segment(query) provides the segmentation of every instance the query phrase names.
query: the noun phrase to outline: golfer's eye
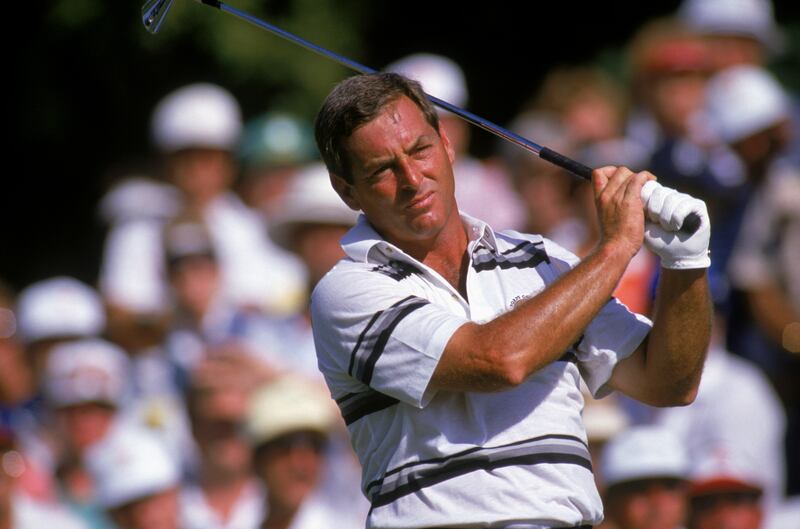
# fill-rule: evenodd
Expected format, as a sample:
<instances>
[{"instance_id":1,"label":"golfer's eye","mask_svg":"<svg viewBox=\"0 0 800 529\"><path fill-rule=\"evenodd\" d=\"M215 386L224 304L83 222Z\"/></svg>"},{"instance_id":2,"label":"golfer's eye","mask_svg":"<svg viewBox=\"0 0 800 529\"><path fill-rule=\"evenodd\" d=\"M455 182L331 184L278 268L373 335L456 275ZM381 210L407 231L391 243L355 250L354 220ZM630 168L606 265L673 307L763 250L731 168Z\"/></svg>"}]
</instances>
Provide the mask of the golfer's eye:
<instances>
[{"instance_id":1,"label":"golfer's eye","mask_svg":"<svg viewBox=\"0 0 800 529\"><path fill-rule=\"evenodd\" d=\"M423 156L427 154L431 148L433 146L430 144L422 144L418 146L412 151L412 155L419 156Z\"/></svg>"},{"instance_id":2,"label":"golfer's eye","mask_svg":"<svg viewBox=\"0 0 800 529\"><path fill-rule=\"evenodd\" d=\"M383 165L374 170L369 176L369 180L373 181L378 180L388 174L391 167L390 165Z\"/></svg>"}]
</instances>

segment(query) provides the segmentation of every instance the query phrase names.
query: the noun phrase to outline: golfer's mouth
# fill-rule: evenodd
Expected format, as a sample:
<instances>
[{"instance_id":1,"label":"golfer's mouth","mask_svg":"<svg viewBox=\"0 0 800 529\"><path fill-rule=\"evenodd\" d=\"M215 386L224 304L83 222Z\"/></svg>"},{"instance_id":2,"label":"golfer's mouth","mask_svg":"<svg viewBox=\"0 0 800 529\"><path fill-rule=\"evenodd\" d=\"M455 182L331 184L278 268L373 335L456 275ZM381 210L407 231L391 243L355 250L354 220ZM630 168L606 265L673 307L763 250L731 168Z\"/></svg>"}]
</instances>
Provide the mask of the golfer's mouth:
<instances>
[{"instance_id":1,"label":"golfer's mouth","mask_svg":"<svg viewBox=\"0 0 800 529\"><path fill-rule=\"evenodd\" d=\"M423 210L427 208L432 204L435 193L434 191L430 191L417 197L410 202L408 204L405 209L413 212Z\"/></svg>"}]
</instances>

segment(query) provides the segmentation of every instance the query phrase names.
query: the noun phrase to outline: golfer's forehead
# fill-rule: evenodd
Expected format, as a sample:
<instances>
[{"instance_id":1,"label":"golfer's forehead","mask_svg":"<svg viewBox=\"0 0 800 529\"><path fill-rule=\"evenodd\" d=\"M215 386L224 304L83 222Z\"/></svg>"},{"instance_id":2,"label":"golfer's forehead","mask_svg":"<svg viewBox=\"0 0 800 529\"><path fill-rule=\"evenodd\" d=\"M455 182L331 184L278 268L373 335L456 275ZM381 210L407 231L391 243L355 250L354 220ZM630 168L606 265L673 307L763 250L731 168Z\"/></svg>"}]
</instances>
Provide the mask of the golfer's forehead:
<instances>
[{"instance_id":1,"label":"golfer's forehead","mask_svg":"<svg viewBox=\"0 0 800 529\"><path fill-rule=\"evenodd\" d=\"M405 96L401 97L385 105L379 114L371 121L357 128L347 140L346 145L354 160L383 156L398 149L402 150L416 143L420 137L428 135L435 135L436 132L426 120L424 115L414 102Z\"/></svg>"}]
</instances>

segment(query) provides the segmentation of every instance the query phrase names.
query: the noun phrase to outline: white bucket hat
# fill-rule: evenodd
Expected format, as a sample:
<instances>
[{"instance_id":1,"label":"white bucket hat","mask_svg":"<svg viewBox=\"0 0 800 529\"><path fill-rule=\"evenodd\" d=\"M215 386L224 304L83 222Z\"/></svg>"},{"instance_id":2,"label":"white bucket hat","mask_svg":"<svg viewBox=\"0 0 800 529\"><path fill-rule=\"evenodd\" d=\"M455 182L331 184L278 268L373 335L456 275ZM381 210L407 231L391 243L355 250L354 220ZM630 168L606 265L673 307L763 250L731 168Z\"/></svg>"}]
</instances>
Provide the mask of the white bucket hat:
<instances>
[{"instance_id":1,"label":"white bucket hat","mask_svg":"<svg viewBox=\"0 0 800 529\"><path fill-rule=\"evenodd\" d=\"M462 107L467 103L468 95L465 77L461 68L453 61L443 56L426 53L420 53L405 57L387 66L384 70L398 73L416 81L420 82L425 92L433 96L457 106Z\"/></svg>"},{"instance_id":2,"label":"white bucket hat","mask_svg":"<svg viewBox=\"0 0 800 529\"><path fill-rule=\"evenodd\" d=\"M764 69L752 66L738 66L724 70L712 78L706 87L705 102L705 116L713 131L725 142L733 143L788 119L790 115L790 105L788 96L776 79Z\"/></svg>"},{"instance_id":3,"label":"white bucket hat","mask_svg":"<svg viewBox=\"0 0 800 529\"><path fill-rule=\"evenodd\" d=\"M358 213L347 206L333 189L325 165L321 163L314 163L293 176L283 200L280 208L270 220L269 231L270 236L274 242L286 249L291 249L292 245L291 239L295 228L304 224L324 224L348 226L355 225Z\"/></svg>"},{"instance_id":4,"label":"white bucket hat","mask_svg":"<svg viewBox=\"0 0 800 529\"><path fill-rule=\"evenodd\" d=\"M601 475L604 483L609 486L624 482L642 479L665 477L688 479L689 463L685 448L673 432L662 427L652 426L638 426L627 429L610 440L603 450L601 456Z\"/></svg>"},{"instance_id":5,"label":"white bucket hat","mask_svg":"<svg viewBox=\"0 0 800 529\"><path fill-rule=\"evenodd\" d=\"M296 376L288 375L267 384L255 392L251 399L245 425L245 433L253 446L257 446L275 439L285 434L300 431L311 431L326 435L330 433L335 423L335 413L331 399L318 387Z\"/></svg>"},{"instance_id":6,"label":"white bucket hat","mask_svg":"<svg viewBox=\"0 0 800 529\"><path fill-rule=\"evenodd\" d=\"M160 101L154 111L152 121L152 134L155 145L165 153L193 147L222 149L231 151L235 149L242 130L241 110L235 98L226 90L216 85L205 83L199 83L183 87L169 94Z\"/></svg>"},{"instance_id":7,"label":"white bucket hat","mask_svg":"<svg viewBox=\"0 0 800 529\"><path fill-rule=\"evenodd\" d=\"M17 323L23 339L29 342L51 338L78 337L94 337L103 332L106 324L106 315L100 296L93 288L75 279L68 277L56 277L31 284L20 293L17 305Z\"/></svg>"},{"instance_id":8,"label":"white bucket hat","mask_svg":"<svg viewBox=\"0 0 800 529\"><path fill-rule=\"evenodd\" d=\"M48 357L44 382L44 389L47 399L56 407L61 407L88 402L97 402L106 403L118 407L122 405L127 394L127 384L129 369L129 359L123 350L112 343L99 339L92 339L66 343L54 347Z\"/></svg>"},{"instance_id":9,"label":"white bucket hat","mask_svg":"<svg viewBox=\"0 0 800 529\"><path fill-rule=\"evenodd\" d=\"M180 468L178 463L171 455L158 435L142 427L127 423L113 430L107 437L92 447L87 454L87 464L95 484L98 504L105 509L112 509L140 499L167 491L179 485L180 481Z\"/></svg>"},{"instance_id":10,"label":"white bucket hat","mask_svg":"<svg viewBox=\"0 0 800 529\"><path fill-rule=\"evenodd\" d=\"M702 34L719 35L728 35L748 37L758 41L767 49L773 52L778 52L782 50L784 45L784 38L775 21L773 7L771 0L684 0L678 11L679 18L690 28Z\"/></svg>"}]
</instances>

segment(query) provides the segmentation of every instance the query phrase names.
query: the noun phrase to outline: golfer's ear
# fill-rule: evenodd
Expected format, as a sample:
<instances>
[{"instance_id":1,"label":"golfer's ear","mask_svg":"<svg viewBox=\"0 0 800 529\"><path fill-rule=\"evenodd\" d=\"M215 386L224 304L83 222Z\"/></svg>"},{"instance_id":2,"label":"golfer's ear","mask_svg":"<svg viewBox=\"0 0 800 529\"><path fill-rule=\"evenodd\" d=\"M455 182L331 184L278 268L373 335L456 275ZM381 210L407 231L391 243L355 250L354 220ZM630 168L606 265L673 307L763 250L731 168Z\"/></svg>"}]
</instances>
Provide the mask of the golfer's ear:
<instances>
[{"instance_id":1,"label":"golfer's ear","mask_svg":"<svg viewBox=\"0 0 800 529\"><path fill-rule=\"evenodd\" d=\"M449 138L446 133L445 129L440 120L439 127L439 135L441 138L444 145L450 161L451 165L455 163L455 152L451 142Z\"/></svg>"},{"instance_id":2,"label":"golfer's ear","mask_svg":"<svg viewBox=\"0 0 800 529\"><path fill-rule=\"evenodd\" d=\"M354 210L360 210L361 208L359 202L355 196L353 186L345 178L333 173L329 173L331 184L334 189L347 206Z\"/></svg>"}]
</instances>

